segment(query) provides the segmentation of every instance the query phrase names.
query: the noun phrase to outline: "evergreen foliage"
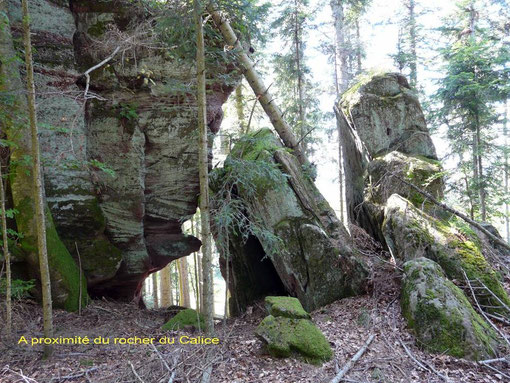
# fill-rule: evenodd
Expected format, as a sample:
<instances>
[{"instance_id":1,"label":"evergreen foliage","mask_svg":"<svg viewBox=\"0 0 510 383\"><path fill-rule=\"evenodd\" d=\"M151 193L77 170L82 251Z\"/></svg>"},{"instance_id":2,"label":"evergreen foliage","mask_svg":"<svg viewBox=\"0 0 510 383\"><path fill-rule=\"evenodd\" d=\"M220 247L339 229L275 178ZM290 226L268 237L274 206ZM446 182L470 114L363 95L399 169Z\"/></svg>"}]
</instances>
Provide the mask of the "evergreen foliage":
<instances>
[{"instance_id":1,"label":"evergreen foliage","mask_svg":"<svg viewBox=\"0 0 510 383\"><path fill-rule=\"evenodd\" d=\"M433 116L437 125L443 124L447 126L446 138L458 160L457 172L460 182L451 185L453 191L461 205L469 206L472 218L486 220L499 215L498 205L502 203L501 162L502 155L506 149L497 144L498 135L495 129L501 117L498 106L507 99L510 88L508 78L510 71L507 65L510 57L508 47L496 38L493 31L477 20L476 8L466 8L466 6L476 7L478 2L471 2L460 7L456 19L450 20L453 25L448 25L442 30L449 39L449 45L439 50L445 62L444 69L444 77L440 79L438 89L433 99L438 104ZM465 30L459 34L460 27L468 25Z\"/></svg>"}]
</instances>

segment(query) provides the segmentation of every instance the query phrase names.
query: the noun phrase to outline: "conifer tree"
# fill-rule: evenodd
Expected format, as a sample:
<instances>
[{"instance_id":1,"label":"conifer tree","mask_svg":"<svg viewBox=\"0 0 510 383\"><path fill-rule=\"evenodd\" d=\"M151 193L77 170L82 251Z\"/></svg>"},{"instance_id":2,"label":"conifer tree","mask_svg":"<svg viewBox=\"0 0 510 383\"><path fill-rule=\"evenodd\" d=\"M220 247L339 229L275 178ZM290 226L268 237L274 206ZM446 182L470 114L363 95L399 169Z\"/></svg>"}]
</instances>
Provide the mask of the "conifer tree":
<instances>
[{"instance_id":1,"label":"conifer tree","mask_svg":"<svg viewBox=\"0 0 510 383\"><path fill-rule=\"evenodd\" d=\"M494 153L494 147L491 143L495 124L498 116L495 112L495 106L504 101L508 94L508 70L505 66L509 59L508 50L504 45L495 43L491 30L479 23L479 9L477 9L477 1L471 0L461 5L455 19L444 29L449 37L449 45L440 51L445 62L445 76L441 79L436 98L441 104L436 114L439 122L447 125L448 129L447 137L453 150L459 157L459 168L465 172L463 196L471 203L471 217L485 221L491 216L491 199L498 195L502 184L494 179L494 162L490 159Z\"/></svg>"},{"instance_id":2,"label":"conifer tree","mask_svg":"<svg viewBox=\"0 0 510 383\"><path fill-rule=\"evenodd\" d=\"M312 14L309 8L309 0L294 0L290 2L284 0L279 4L280 16L272 24L272 29L277 31L280 37L285 43L287 49L275 54L273 60L276 77L276 86L287 121L292 126L301 146L301 150L307 154L311 154L311 145L314 141L314 136L321 124L323 117L317 101L319 96L317 88L311 81L310 70L306 62L306 45L307 31L311 28Z\"/></svg>"}]
</instances>

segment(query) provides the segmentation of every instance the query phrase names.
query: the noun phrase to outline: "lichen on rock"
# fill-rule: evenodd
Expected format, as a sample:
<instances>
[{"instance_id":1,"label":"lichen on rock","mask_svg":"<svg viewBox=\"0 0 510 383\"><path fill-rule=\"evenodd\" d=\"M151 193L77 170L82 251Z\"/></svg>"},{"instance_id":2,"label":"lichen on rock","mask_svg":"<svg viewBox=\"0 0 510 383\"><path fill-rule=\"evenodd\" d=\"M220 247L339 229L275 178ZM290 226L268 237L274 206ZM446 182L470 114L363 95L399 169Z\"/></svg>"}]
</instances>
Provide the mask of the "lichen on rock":
<instances>
[{"instance_id":1,"label":"lichen on rock","mask_svg":"<svg viewBox=\"0 0 510 383\"><path fill-rule=\"evenodd\" d=\"M453 356L476 360L493 357L497 355L499 344L497 333L473 309L466 297L460 289L447 279L439 265L433 261L425 258L418 258L404 263L404 275L401 304L403 314L409 326L415 334L419 345L423 346L426 350L437 353L445 353Z\"/></svg>"}]
</instances>

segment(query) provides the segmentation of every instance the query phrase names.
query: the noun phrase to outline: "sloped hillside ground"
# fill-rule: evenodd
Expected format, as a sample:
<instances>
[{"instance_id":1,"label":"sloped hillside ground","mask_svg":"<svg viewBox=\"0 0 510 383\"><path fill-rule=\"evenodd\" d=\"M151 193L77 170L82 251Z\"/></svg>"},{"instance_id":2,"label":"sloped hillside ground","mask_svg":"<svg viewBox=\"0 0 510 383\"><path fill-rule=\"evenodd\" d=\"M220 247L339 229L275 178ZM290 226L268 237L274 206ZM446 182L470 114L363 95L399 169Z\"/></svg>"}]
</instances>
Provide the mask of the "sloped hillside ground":
<instances>
[{"instance_id":1,"label":"sloped hillside ground","mask_svg":"<svg viewBox=\"0 0 510 383\"><path fill-rule=\"evenodd\" d=\"M262 342L254 336L255 329L265 315L263 302L255 303L242 317L229 319L226 324L217 323L217 336L222 340L219 346L176 345L99 345L55 346L54 356L49 360L41 362L42 348L24 345L12 345L3 340L0 344L0 383L27 382L88 382L100 383L129 382L198 382L212 365L211 382L221 383L264 382L328 382L357 351L371 334L377 335L368 350L347 374L345 382L443 382L447 377L450 382L507 382L508 364L492 364L499 372L475 363L443 355L434 355L422 352L415 344L414 337L409 332L402 317L399 303L400 271L386 260L388 256L360 229L355 229L354 235L358 243L364 243L362 252L374 265L377 272L371 277L371 294L341 300L312 312L313 320L328 338L335 352L334 359L320 366L311 365L297 359L275 359L266 352ZM171 314L168 310L140 310L136 305L94 300L80 315L59 310L55 311L56 336L80 336L113 338L132 337L152 337L159 339L163 337L198 336L197 332L190 329L176 332L165 332L160 329ZM42 336L42 312L37 304L28 301L15 305L15 339ZM499 326L506 335L510 335L510 326Z\"/></svg>"}]
</instances>

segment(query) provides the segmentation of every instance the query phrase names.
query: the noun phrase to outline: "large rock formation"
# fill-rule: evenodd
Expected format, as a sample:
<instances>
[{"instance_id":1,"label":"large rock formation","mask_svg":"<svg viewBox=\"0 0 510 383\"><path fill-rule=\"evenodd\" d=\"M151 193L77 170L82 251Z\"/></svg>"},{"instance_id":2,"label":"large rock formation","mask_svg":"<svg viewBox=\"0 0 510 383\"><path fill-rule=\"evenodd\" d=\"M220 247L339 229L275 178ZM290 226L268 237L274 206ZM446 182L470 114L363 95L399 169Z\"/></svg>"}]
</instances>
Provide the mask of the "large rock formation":
<instances>
[{"instance_id":1,"label":"large rock formation","mask_svg":"<svg viewBox=\"0 0 510 383\"><path fill-rule=\"evenodd\" d=\"M397 74L376 74L367 76L346 93L336 110L343 146L346 180L353 182L353 191L345 195L350 220L356 222L384 244L398 265L404 265L404 279L401 302L404 314L421 345L430 350L475 359L495 355L500 344L496 335L481 316L473 310L465 294L471 299L472 295L469 284L475 285L474 296L492 314L505 314L504 306L510 304L509 298L501 283L500 277L483 253L497 251L484 236L456 217L430 201L416 189L422 189L437 200L442 199L444 186L443 172L428 132L418 100L404 78ZM459 289L452 281L465 290Z\"/></svg>"},{"instance_id":2,"label":"large rock formation","mask_svg":"<svg viewBox=\"0 0 510 383\"><path fill-rule=\"evenodd\" d=\"M372 207L363 203L365 186L370 183L366 173L370 162L376 158L380 158L393 151L433 160L437 160L435 149L427 129L426 122L417 96L411 89L405 77L391 72L381 74L366 74L359 78L357 83L343 95L342 100L335 109L341 139L344 162L344 183L350 186L345 188L345 194L344 198L348 216L351 221L356 222L376 238L381 239L376 228L380 222L373 222L374 212L370 211Z\"/></svg>"},{"instance_id":3,"label":"large rock formation","mask_svg":"<svg viewBox=\"0 0 510 383\"><path fill-rule=\"evenodd\" d=\"M149 29L141 30L147 18L143 10L130 1L32 0L30 4L35 60L35 71L47 200L59 235L77 262L78 251L91 294L124 299L133 298L147 274L162 268L170 261L189 254L201 246L197 238L183 234L180 225L196 211L199 188L197 157L198 146L195 132L197 111L193 90L194 72L193 60L173 60L164 49L150 49L145 41ZM221 106L233 89L211 78L208 93L208 122L211 133L216 133L222 118ZM21 37L21 16L19 2L9 1L9 17L14 38ZM112 54L118 46L120 50L112 59L92 72L86 102L83 98L87 79L81 74ZM137 44L126 45L126 38L138 33ZM225 73L228 68L214 68L210 73ZM159 47L162 42L152 42Z\"/></svg>"},{"instance_id":4,"label":"large rock formation","mask_svg":"<svg viewBox=\"0 0 510 383\"><path fill-rule=\"evenodd\" d=\"M214 171L212 187L216 194L216 204L227 206L224 201L232 201L237 206L241 205L243 212L239 215L247 217L241 228L234 225L226 228L230 247L222 250L222 272L226 277L228 264L232 313L239 313L255 300L269 294L287 293L298 298L307 310L312 310L343 297L363 292L367 274L366 268L351 245L351 239L331 208L315 186L310 176L288 150L284 149L278 139L268 130L261 130L246 137L237 143L222 168ZM216 206L215 220L222 219L221 207ZM216 237L221 230L221 223L216 222ZM224 190L235 190L232 196L223 194ZM247 230L250 225L256 227Z\"/></svg>"}]
</instances>

